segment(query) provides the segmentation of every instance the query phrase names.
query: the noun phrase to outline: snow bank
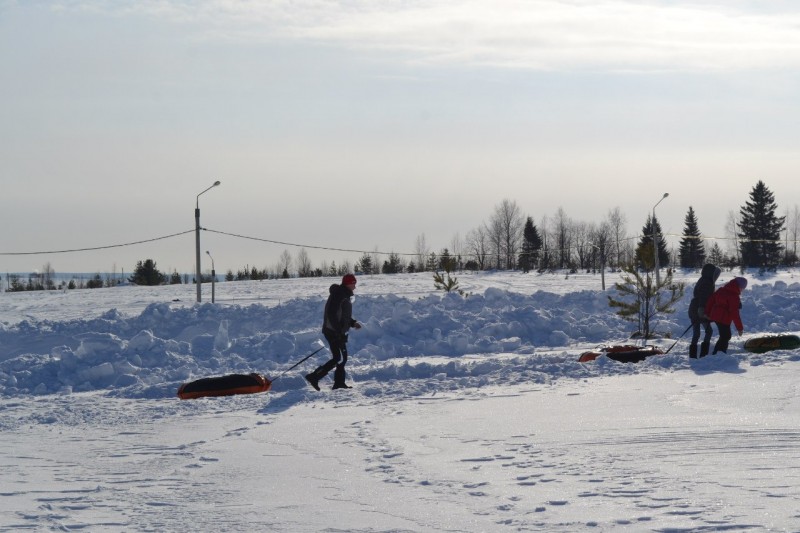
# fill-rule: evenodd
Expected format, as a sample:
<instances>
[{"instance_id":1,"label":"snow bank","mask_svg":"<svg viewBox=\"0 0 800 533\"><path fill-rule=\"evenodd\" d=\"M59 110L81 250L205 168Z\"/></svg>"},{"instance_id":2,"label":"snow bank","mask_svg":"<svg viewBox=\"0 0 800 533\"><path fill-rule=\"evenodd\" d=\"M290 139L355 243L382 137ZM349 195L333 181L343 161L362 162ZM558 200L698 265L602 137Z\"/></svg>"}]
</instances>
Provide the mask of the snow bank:
<instances>
[{"instance_id":1,"label":"snow bank","mask_svg":"<svg viewBox=\"0 0 800 533\"><path fill-rule=\"evenodd\" d=\"M0 395L42 395L103 390L120 397L172 398L180 382L227 373L261 372L273 378L319 346L323 297L289 299L277 306L214 304L177 306L162 302L148 305L140 314L130 317L112 308L93 319L27 320L0 328ZM365 327L351 334L351 372L360 381L374 381L376 385L395 380L410 380L423 389L482 385L487 383L538 382L565 377L579 378L610 372L622 373L686 367L685 345L678 346L667 356L639 365L624 365L602 358L592 365L577 364L578 353L595 345L625 342L634 326L618 317L607 305L607 291L583 290L562 294L540 291L525 294L490 286L481 293L468 295L434 293L412 299L393 294L356 296L353 310ZM800 284L777 281L771 284L755 284L744 295L743 317L747 333L800 331ZM327 350L274 383L276 391L305 389L302 373L323 361ZM658 323L655 329L677 337L689 323L684 314L692 291L688 290L676 313ZM669 347L674 341L666 339L660 342Z\"/></svg>"}]
</instances>

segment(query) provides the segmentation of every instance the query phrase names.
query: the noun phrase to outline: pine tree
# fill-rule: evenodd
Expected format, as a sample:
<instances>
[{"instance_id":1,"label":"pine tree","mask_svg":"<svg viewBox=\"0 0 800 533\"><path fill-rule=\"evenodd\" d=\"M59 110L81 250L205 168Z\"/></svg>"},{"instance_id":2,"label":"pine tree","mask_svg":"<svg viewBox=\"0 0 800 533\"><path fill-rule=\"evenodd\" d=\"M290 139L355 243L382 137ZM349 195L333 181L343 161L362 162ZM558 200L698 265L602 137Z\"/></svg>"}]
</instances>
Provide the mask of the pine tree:
<instances>
[{"instance_id":1,"label":"pine tree","mask_svg":"<svg viewBox=\"0 0 800 533\"><path fill-rule=\"evenodd\" d=\"M402 261L399 255L393 252L389 254L388 260L384 261L382 268L382 274L391 274L402 273L403 270Z\"/></svg>"},{"instance_id":2,"label":"pine tree","mask_svg":"<svg viewBox=\"0 0 800 533\"><path fill-rule=\"evenodd\" d=\"M684 221L684 229L679 251L680 266L684 268L701 268L705 263L706 253L699 229L697 219L693 208L690 206Z\"/></svg>"},{"instance_id":3,"label":"pine tree","mask_svg":"<svg viewBox=\"0 0 800 533\"><path fill-rule=\"evenodd\" d=\"M365 252L360 259L356 264L356 271L362 273L366 275L372 274L374 266L373 264L371 255Z\"/></svg>"},{"instance_id":4,"label":"pine tree","mask_svg":"<svg viewBox=\"0 0 800 533\"><path fill-rule=\"evenodd\" d=\"M144 261L138 261L132 276L129 279L130 282L139 285L158 285L163 284L166 280L166 276L160 272L157 268L156 262L151 259L148 259Z\"/></svg>"},{"instance_id":5,"label":"pine tree","mask_svg":"<svg viewBox=\"0 0 800 533\"><path fill-rule=\"evenodd\" d=\"M784 228L785 217L776 217L777 205L774 200L774 195L766 186L763 181L759 181L750 192L750 201L740 208L740 246L743 266L773 269L777 267L781 260L783 248L780 241L780 235Z\"/></svg>"},{"instance_id":6,"label":"pine tree","mask_svg":"<svg viewBox=\"0 0 800 533\"><path fill-rule=\"evenodd\" d=\"M711 263L717 265L724 265L729 261L720 247L718 243L714 242L709 253L708 260Z\"/></svg>"},{"instance_id":7,"label":"pine tree","mask_svg":"<svg viewBox=\"0 0 800 533\"><path fill-rule=\"evenodd\" d=\"M669 265L669 255L667 249L665 240L663 236L661 227L656 217L652 217L649 214L646 223L642 230L642 235L637 246L636 253L637 262L640 267L646 270L652 270L654 267L653 237L654 233L658 234L658 252L659 266L662 267Z\"/></svg>"},{"instance_id":8,"label":"pine tree","mask_svg":"<svg viewBox=\"0 0 800 533\"><path fill-rule=\"evenodd\" d=\"M519 268L526 273L533 269L537 268L538 264L539 255L543 242L541 237L531 217L527 217L523 233L523 238L522 249L519 258Z\"/></svg>"},{"instance_id":9,"label":"pine tree","mask_svg":"<svg viewBox=\"0 0 800 533\"><path fill-rule=\"evenodd\" d=\"M622 281L614 284L618 297L608 296L609 306L619 310L615 313L623 318L638 323L637 335L644 339L652 338L654 333L654 321L658 315L675 313L674 305L682 299L685 287L684 283L673 283L672 274L669 269L664 279L658 282L647 272L643 275L633 264L622 267Z\"/></svg>"}]
</instances>

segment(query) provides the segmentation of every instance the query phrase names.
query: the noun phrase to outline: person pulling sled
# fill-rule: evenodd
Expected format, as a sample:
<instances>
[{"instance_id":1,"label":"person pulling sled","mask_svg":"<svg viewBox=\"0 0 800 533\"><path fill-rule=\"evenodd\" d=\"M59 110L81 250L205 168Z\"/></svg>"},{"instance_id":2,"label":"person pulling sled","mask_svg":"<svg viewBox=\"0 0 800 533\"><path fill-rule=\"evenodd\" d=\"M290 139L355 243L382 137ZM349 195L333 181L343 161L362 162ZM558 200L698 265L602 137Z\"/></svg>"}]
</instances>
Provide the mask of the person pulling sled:
<instances>
[{"instance_id":1,"label":"person pulling sled","mask_svg":"<svg viewBox=\"0 0 800 533\"><path fill-rule=\"evenodd\" d=\"M710 321L705 312L705 307L708 300L715 291L715 283L721 272L719 268L712 264L705 264L701 271L701 276L694 288L693 293L693 297L689 305L688 315L691 321L692 332L693 332L689 350L689 358L698 358L698 342L700 338L701 330L701 325L704 329L704 336L703 341L700 345L699 358L708 355L710 347L710 341L713 333L713 329Z\"/></svg>"},{"instance_id":2,"label":"person pulling sled","mask_svg":"<svg viewBox=\"0 0 800 533\"><path fill-rule=\"evenodd\" d=\"M347 347L348 333L351 327L358 330L362 327L360 323L352 317L352 304L350 298L353 296L357 281L353 274L346 274L342 279L341 284L332 284L329 290L329 296L325 306L322 331L330 347L332 358L304 377L315 390L320 391L319 381L335 368L333 389L352 388L344 382L346 377L345 366L348 358Z\"/></svg>"}]
</instances>

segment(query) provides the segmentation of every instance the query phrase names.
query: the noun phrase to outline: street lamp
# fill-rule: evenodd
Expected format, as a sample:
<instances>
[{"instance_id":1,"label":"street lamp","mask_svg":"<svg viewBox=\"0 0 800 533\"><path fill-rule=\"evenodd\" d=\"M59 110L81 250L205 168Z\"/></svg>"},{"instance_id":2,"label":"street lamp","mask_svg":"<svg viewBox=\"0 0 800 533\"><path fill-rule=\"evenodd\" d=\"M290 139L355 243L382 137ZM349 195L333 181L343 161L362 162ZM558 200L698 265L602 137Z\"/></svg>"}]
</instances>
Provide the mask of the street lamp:
<instances>
[{"instance_id":1,"label":"street lamp","mask_svg":"<svg viewBox=\"0 0 800 533\"><path fill-rule=\"evenodd\" d=\"M656 225L655 208L665 199L669 196L669 193L664 193L660 200L653 206L652 213L653 238L654 252L654 264L656 280L656 286L660 285L659 263L658 242L658 236L656 230Z\"/></svg>"},{"instance_id":2,"label":"street lamp","mask_svg":"<svg viewBox=\"0 0 800 533\"><path fill-rule=\"evenodd\" d=\"M216 277L214 264L214 260L209 251L206 251L206 254L211 258L212 266L211 275L212 293L211 300L213 304L215 301L215 277Z\"/></svg>"},{"instance_id":3,"label":"street lamp","mask_svg":"<svg viewBox=\"0 0 800 533\"><path fill-rule=\"evenodd\" d=\"M201 263L200 240L200 220L199 197L210 189L220 185L220 181L215 181L212 185L197 195L196 200L195 218L196 226L195 230L196 236L196 283L197 303L201 302Z\"/></svg>"}]
</instances>

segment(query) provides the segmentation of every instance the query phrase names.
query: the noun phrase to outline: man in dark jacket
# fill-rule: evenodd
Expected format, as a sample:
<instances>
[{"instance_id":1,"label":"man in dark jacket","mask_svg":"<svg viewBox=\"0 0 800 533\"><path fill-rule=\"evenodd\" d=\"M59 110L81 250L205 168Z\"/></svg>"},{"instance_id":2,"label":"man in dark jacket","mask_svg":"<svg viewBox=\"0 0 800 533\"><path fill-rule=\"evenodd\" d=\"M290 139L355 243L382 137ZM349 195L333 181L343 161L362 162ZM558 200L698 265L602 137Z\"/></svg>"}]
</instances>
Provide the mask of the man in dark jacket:
<instances>
[{"instance_id":1,"label":"man in dark jacket","mask_svg":"<svg viewBox=\"0 0 800 533\"><path fill-rule=\"evenodd\" d=\"M689 354L690 358L698 358L698 343L701 331L701 326L704 326L704 338L700 348L699 358L708 355L710 346L710 342L713 331L710 321L705 313L705 306L708 300L715 290L715 283L722 271L713 264L705 264L701 271L701 276L694 288L693 297L689 305L688 315L691 321L693 333L690 345Z\"/></svg>"},{"instance_id":2,"label":"man in dark jacket","mask_svg":"<svg viewBox=\"0 0 800 533\"><path fill-rule=\"evenodd\" d=\"M304 377L315 390L320 391L318 382L335 368L333 389L352 388L345 383L345 366L348 357L346 344L348 339L348 332L350 328L361 329L361 324L352 318L352 304L350 299L356 286L356 277L352 274L348 274L343 277L341 285L333 284L329 290L330 294L325 306L322 331L330 347L332 358L313 372Z\"/></svg>"}]
</instances>

